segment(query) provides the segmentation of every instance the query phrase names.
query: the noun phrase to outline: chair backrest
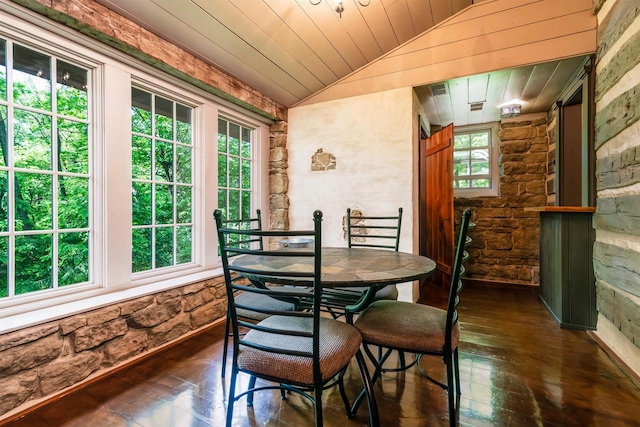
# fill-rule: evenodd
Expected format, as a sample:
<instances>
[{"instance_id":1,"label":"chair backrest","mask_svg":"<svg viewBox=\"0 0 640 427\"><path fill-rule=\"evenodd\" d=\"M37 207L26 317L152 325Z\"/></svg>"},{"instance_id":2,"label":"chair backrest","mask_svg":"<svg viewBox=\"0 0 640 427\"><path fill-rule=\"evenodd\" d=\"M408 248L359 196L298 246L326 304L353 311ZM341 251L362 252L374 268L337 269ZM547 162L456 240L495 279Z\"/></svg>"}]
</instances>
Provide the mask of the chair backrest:
<instances>
[{"instance_id":1,"label":"chair backrest","mask_svg":"<svg viewBox=\"0 0 640 427\"><path fill-rule=\"evenodd\" d=\"M231 316L234 339L234 364L240 347L245 346L269 352L313 358L314 374L320 374L319 359L319 326L321 294L321 230L322 212L314 211L314 226L313 230L297 231L268 231L253 229L229 228L223 223L221 211L217 210L214 213L218 234L218 238L229 302L229 315ZM276 329L242 320L237 314L237 308L268 314L309 319L313 322L312 332L297 330ZM275 343L277 336L301 336L313 339L312 351L287 351L275 345L271 346L250 341L250 335L240 334L240 328L255 329L273 334ZM303 299L314 303L292 310L282 311L275 308L258 307L236 303L235 294L238 291L260 294L287 301ZM276 250L252 247L245 242L261 240L265 238L272 240L288 239L293 237L314 238L313 248ZM290 263L293 256L297 266L304 265L304 268L295 268L290 271L284 271L273 266ZM245 277L252 281L255 286L248 285L234 278ZM260 286L264 282L294 286Z\"/></svg>"},{"instance_id":2,"label":"chair backrest","mask_svg":"<svg viewBox=\"0 0 640 427\"><path fill-rule=\"evenodd\" d=\"M445 340L445 348L451 349L451 338L453 329L458 322L458 315L457 308L460 300L459 295L463 286L461 278L464 274L464 268L463 263L468 257L465 247L468 243L467 234L472 213L470 209L467 209L463 212L462 217L453 269L447 309L447 314Z\"/></svg>"},{"instance_id":3,"label":"chair backrest","mask_svg":"<svg viewBox=\"0 0 640 427\"><path fill-rule=\"evenodd\" d=\"M399 207L397 216L353 216L350 208L347 209L347 237L348 247L367 247L391 249L398 251L399 247L403 208Z\"/></svg>"},{"instance_id":4,"label":"chair backrest","mask_svg":"<svg viewBox=\"0 0 640 427\"><path fill-rule=\"evenodd\" d=\"M262 231L261 210L257 208L256 213L256 217L243 219L226 219L222 218L222 211L220 211L221 225L226 228L248 230L253 230ZM257 243L260 249L263 249L263 239L258 236L246 235L242 236L237 234L228 233L227 238L236 238L241 239L237 243L245 247L253 246L254 243Z\"/></svg>"}]
</instances>

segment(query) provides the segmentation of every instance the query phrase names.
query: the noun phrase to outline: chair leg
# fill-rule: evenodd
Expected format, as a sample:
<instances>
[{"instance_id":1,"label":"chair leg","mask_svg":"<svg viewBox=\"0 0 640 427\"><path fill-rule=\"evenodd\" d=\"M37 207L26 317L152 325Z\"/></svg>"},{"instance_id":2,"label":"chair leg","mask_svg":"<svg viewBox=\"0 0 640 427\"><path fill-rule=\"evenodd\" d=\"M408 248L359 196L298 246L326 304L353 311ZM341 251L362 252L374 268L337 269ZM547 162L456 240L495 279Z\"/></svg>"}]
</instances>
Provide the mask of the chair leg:
<instances>
[{"instance_id":1,"label":"chair leg","mask_svg":"<svg viewBox=\"0 0 640 427\"><path fill-rule=\"evenodd\" d=\"M232 367L231 377L229 389L228 402L226 422L226 427L232 427L233 412L234 408L235 398L235 392L237 372L235 368L236 367Z\"/></svg>"},{"instance_id":2,"label":"chair leg","mask_svg":"<svg viewBox=\"0 0 640 427\"><path fill-rule=\"evenodd\" d=\"M370 378L371 389L371 393L373 393L373 386L382 372L382 366L393 350L387 348L387 352L383 355L381 359L377 360L369 348L365 343L363 346L366 354L372 362L375 368L373 374ZM365 387L359 394L354 401L351 411L352 417L356 413L362 401L365 397L368 397L367 392L367 388L365 384ZM363 364L367 373L369 373L364 364L364 356L363 358Z\"/></svg>"},{"instance_id":3,"label":"chair leg","mask_svg":"<svg viewBox=\"0 0 640 427\"><path fill-rule=\"evenodd\" d=\"M378 407L373 388L374 380L370 379L368 370L363 356L360 350L356 354L356 358L360 374L364 388L354 403L354 409L351 414L353 416L362 398L363 392L366 396L367 402L369 409L370 426L377 427L380 425ZM380 366L375 369L379 370Z\"/></svg>"},{"instance_id":4,"label":"chair leg","mask_svg":"<svg viewBox=\"0 0 640 427\"><path fill-rule=\"evenodd\" d=\"M452 353L446 352L445 355L445 360L447 375L447 387L448 401L449 421L449 425L453 427L457 425L456 418L456 394L454 391L455 384L454 371L454 357Z\"/></svg>"},{"instance_id":5,"label":"chair leg","mask_svg":"<svg viewBox=\"0 0 640 427\"><path fill-rule=\"evenodd\" d=\"M321 380L319 380L318 383L314 384L314 398L315 420L315 427L323 427L322 399L322 395L323 387Z\"/></svg>"},{"instance_id":6,"label":"chair leg","mask_svg":"<svg viewBox=\"0 0 640 427\"><path fill-rule=\"evenodd\" d=\"M221 370L221 378L225 378L227 355L229 340L230 313L228 309L227 314L225 325L225 333L223 347L222 365Z\"/></svg>"},{"instance_id":7,"label":"chair leg","mask_svg":"<svg viewBox=\"0 0 640 427\"><path fill-rule=\"evenodd\" d=\"M454 370L456 382L456 388L457 396L458 396L457 400L459 400L459 396L461 395L460 381L459 368L459 355L457 347L454 351Z\"/></svg>"},{"instance_id":8,"label":"chair leg","mask_svg":"<svg viewBox=\"0 0 640 427\"><path fill-rule=\"evenodd\" d=\"M247 406L252 407L253 405L254 392L250 391L247 396ZM248 389L250 390L254 388L255 388L256 382L256 376L252 375L249 380Z\"/></svg>"}]
</instances>

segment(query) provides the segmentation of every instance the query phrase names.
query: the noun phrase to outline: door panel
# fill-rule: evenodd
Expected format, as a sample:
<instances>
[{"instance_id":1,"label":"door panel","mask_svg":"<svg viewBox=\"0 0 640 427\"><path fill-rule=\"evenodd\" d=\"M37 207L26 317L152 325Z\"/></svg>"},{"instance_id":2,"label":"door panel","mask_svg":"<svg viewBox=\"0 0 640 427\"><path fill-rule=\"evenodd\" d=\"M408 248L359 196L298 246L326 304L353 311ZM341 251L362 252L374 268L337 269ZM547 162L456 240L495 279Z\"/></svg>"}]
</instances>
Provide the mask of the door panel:
<instances>
[{"instance_id":1,"label":"door panel","mask_svg":"<svg viewBox=\"0 0 640 427\"><path fill-rule=\"evenodd\" d=\"M453 158L453 123L425 140L421 140L421 174L423 194L420 198L424 205L421 210L424 214L424 219L421 223L421 253L436 261L438 274L434 277L435 281L446 285L452 272L454 248L453 172L452 166Z\"/></svg>"}]
</instances>

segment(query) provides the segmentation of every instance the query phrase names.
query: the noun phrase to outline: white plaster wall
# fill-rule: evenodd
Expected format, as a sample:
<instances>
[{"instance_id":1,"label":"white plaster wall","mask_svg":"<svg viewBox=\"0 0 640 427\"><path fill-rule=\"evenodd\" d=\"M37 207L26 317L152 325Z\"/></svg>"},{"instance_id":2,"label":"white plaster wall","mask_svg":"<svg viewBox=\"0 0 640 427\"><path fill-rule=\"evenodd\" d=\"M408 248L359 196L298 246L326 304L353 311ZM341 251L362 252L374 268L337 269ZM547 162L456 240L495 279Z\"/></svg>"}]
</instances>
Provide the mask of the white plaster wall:
<instances>
[{"instance_id":1,"label":"white plaster wall","mask_svg":"<svg viewBox=\"0 0 640 427\"><path fill-rule=\"evenodd\" d=\"M403 207L403 222L400 244L400 251L414 252L414 238L418 235L414 228L414 199L418 199L414 193L417 189L415 174L418 162L413 153L417 138L415 130L416 117L413 88L402 88L393 90L295 108L288 110L289 197L290 201L289 217L291 229L311 227L313 210L318 209L323 212L323 246L347 246L344 236L342 223L348 207L361 210L368 215L385 215L397 212L398 207ZM311 157L320 148L336 157L336 170L311 172ZM411 284L399 287L402 300L413 300L418 296L413 294Z\"/></svg>"}]
</instances>

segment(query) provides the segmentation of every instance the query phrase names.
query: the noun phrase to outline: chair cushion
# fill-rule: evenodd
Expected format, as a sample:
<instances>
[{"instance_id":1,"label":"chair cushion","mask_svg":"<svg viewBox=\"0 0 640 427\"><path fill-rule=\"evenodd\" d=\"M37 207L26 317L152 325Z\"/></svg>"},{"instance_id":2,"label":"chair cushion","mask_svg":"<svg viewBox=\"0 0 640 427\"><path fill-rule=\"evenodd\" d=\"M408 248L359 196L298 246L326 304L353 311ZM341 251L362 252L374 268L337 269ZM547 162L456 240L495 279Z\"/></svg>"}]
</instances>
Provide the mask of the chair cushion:
<instances>
[{"instance_id":1,"label":"chair cushion","mask_svg":"<svg viewBox=\"0 0 640 427\"><path fill-rule=\"evenodd\" d=\"M241 304L267 310L291 311L295 308L293 303L283 301L264 295L259 294L252 292L244 292L235 296L236 304ZM271 315L241 308L236 309L238 316L253 320L259 321L267 318Z\"/></svg>"},{"instance_id":2,"label":"chair cushion","mask_svg":"<svg viewBox=\"0 0 640 427\"><path fill-rule=\"evenodd\" d=\"M397 348L412 352L442 352L444 346L446 326L446 311L435 307L398 301L378 301L371 304L358 318L354 324L362 335L364 341L380 346ZM452 332L452 349L457 348L459 337L459 327L457 323Z\"/></svg>"},{"instance_id":3,"label":"chair cushion","mask_svg":"<svg viewBox=\"0 0 640 427\"><path fill-rule=\"evenodd\" d=\"M311 357L293 356L273 353L240 345L238 356L238 367L255 373L269 376L296 383L309 385L313 384L313 366ZM361 336L357 329L351 325L328 318L320 318L320 368L323 380L329 379L346 366L357 352L362 342ZM312 338L267 333L252 329L243 339L266 346L289 350L306 351L312 351ZM280 329L302 331L311 331L313 322L312 318L300 318L274 315L262 321L258 325Z\"/></svg>"},{"instance_id":4,"label":"chair cushion","mask_svg":"<svg viewBox=\"0 0 640 427\"><path fill-rule=\"evenodd\" d=\"M387 300L397 300L399 295L398 290L396 285L387 285L377 291L374 297L374 301Z\"/></svg>"}]
</instances>

